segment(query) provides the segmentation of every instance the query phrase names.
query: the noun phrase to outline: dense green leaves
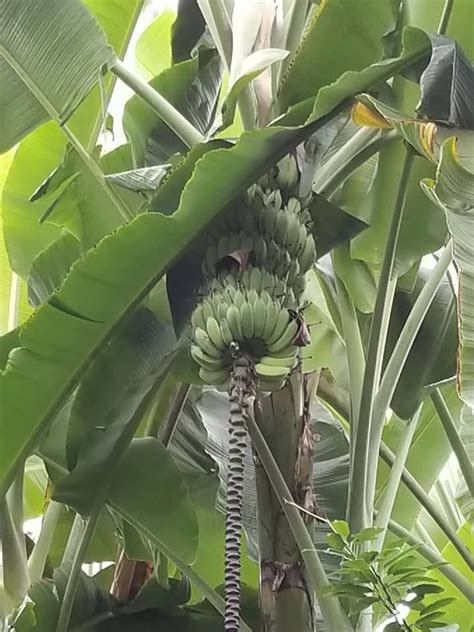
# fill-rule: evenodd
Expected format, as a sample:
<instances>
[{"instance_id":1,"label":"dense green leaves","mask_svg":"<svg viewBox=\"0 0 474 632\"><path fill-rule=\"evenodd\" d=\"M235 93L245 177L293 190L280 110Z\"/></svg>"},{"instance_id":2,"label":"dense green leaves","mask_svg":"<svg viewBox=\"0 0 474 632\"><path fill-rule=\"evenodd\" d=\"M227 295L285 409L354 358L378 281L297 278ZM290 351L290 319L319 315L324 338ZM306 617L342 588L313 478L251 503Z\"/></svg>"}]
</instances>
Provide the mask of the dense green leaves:
<instances>
[{"instance_id":1,"label":"dense green leaves","mask_svg":"<svg viewBox=\"0 0 474 632\"><path fill-rule=\"evenodd\" d=\"M182 62L164 71L149 83L156 90L181 112L201 133L205 133L211 125L220 88L221 63L213 51L205 51L197 58ZM124 112L124 128L131 144L135 167L150 166L165 163L171 155L177 152L183 152L187 147L140 97L134 96L126 104Z\"/></svg>"},{"instance_id":2,"label":"dense green leaves","mask_svg":"<svg viewBox=\"0 0 474 632\"><path fill-rule=\"evenodd\" d=\"M10 410L9 420L0 420L0 431L6 435L0 449L0 487L7 485L18 460L30 450L81 378L87 363L106 341L119 321L141 302L184 248L188 246L221 209L277 160L312 131L315 125L299 130L276 128L259 130L244 135L234 148L210 151L199 162L181 197L179 208L171 218L157 213L142 215L104 240L73 267L60 291L36 312L20 335L23 347L10 357L10 364L0 379L1 404ZM41 388L37 384L37 366L43 366ZM200 202L199 214L194 211L197 198ZM123 252L134 253L131 257L124 258ZM24 395L31 391L31 398Z\"/></svg>"},{"instance_id":3,"label":"dense green leaves","mask_svg":"<svg viewBox=\"0 0 474 632\"><path fill-rule=\"evenodd\" d=\"M2 87L0 107L3 113L0 151L5 151L17 143L25 135L50 117L59 123L65 123L99 78L102 68L113 60L113 51L107 47L105 37L92 17L79 0L75 0L66 4L59 0L52 0L39 4L33 0L27 0L19 6L14 2L3 0L1 5L2 21L0 36L0 74ZM63 79L60 85L56 80L59 74Z\"/></svg>"},{"instance_id":4,"label":"dense green leaves","mask_svg":"<svg viewBox=\"0 0 474 632\"><path fill-rule=\"evenodd\" d=\"M47 224L39 224L38 221L48 206L47 200L40 200L34 204L30 203L29 198L61 162L65 152L66 140L60 128L52 122L41 127L24 139L17 150L5 184L2 198L3 214L3 234L12 269L23 277L27 276L34 258L38 254L61 234L57 227ZM141 0L109 0L105 4L100 0L87 0L83 3L94 13L107 38L109 44L119 57L123 56L128 45L141 5ZM103 106L108 104L114 83L114 75L108 75L103 79L104 87L102 95L98 87L94 88L81 104L68 122L68 125L78 140L87 148L94 147L103 122Z\"/></svg>"}]
</instances>

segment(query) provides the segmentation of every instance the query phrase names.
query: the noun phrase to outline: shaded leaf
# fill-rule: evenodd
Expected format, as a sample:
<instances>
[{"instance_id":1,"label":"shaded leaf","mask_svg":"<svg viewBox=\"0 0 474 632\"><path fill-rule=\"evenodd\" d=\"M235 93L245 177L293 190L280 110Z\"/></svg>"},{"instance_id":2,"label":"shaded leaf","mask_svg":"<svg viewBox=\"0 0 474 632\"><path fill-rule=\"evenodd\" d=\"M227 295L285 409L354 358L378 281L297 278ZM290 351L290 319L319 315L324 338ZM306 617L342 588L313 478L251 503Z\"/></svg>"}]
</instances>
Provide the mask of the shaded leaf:
<instances>
[{"instance_id":1,"label":"shaded leaf","mask_svg":"<svg viewBox=\"0 0 474 632\"><path fill-rule=\"evenodd\" d=\"M157 440L152 438L134 439L121 461L108 496L108 502L125 519L145 535L159 548L164 545L188 564L194 561L198 544L198 526L195 511L178 467L166 448ZM172 512L163 511L163 507L174 507ZM153 479L148 475L151 470L155 473ZM147 468L142 467L147 462Z\"/></svg>"},{"instance_id":2,"label":"shaded leaf","mask_svg":"<svg viewBox=\"0 0 474 632\"><path fill-rule=\"evenodd\" d=\"M69 421L66 448L67 459L69 470L74 468L80 453L86 451L110 425L132 418L138 406L153 384L167 355L175 346L175 336L171 326L164 326L148 309L141 307L126 320L106 347L94 360L85 375L74 398Z\"/></svg>"},{"instance_id":3,"label":"shaded leaf","mask_svg":"<svg viewBox=\"0 0 474 632\"><path fill-rule=\"evenodd\" d=\"M158 165L160 166L149 167L117 173L110 174L105 178L117 185L136 192L151 192L156 190L170 169L170 165Z\"/></svg>"},{"instance_id":4,"label":"shaded leaf","mask_svg":"<svg viewBox=\"0 0 474 632\"><path fill-rule=\"evenodd\" d=\"M454 377L456 370L456 352L457 340L455 299L450 282L445 278L441 284L419 330L403 368L392 399L391 407L400 418L407 419L413 415L425 397L426 387ZM421 265L413 292L396 292L388 332L385 361L390 357L404 324L415 301L431 272L429 268Z\"/></svg>"},{"instance_id":5,"label":"shaded leaf","mask_svg":"<svg viewBox=\"0 0 474 632\"><path fill-rule=\"evenodd\" d=\"M192 50L205 30L205 22L196 0L178 0L177 16L171 30L172 36L171 43L173 63L177 63L189 58Z\"/></svg>"},{"instance_id":6,"label":"shaded leaf","mask_svg":"<svg viewBox=\"0 0 474 632\"><path fill-rule=\"evenodd\" d=\"M472 95L474 91L474 67L462 50L454 40L445 36L435 35L429 35L432 45L432 53L430 61L423 73L420 80L421 98L418 108L418 115L422 118L447 124L464 129L474 129L474 107L472 103Z\"/></svg>"},{"instance_id":7,"label":"shaded leaf","mask_svg":"<svg viewBox=\"0 0 474 632\"><path fill-rule=\"evenodd\" d=\"M214 53L207 51L198 58L182 62L164 71L151 81L150 85L173 105L203 134L208 130L212 120L220 87L220 78L221 72L220 61ZM125 132L131 144L134 161L136 167L159 165L167 162L170 156L178 152L183 153L187 147L142 99L135 94L127 103L124 110L123 124Z\"/></svg>"},{"instance_id":8,"label":"shaded leaf","mask_svg":"<svg viewBox=\"0 0 474 632\"><path fill-rule=\"evenodd\" d=\"M454 138L445 142L442 148L436 181L424 181L422 185L425 192L445 210L449 229L453 239L454 258L459 268L459 304L458 319L459 339L458 362L458 380L461 397L472 410L474 406L474 267L474 244L471 238L474 227L474 171L469 171L460 164L456 151L456 142Z\"/></svg>"}]
</instances>

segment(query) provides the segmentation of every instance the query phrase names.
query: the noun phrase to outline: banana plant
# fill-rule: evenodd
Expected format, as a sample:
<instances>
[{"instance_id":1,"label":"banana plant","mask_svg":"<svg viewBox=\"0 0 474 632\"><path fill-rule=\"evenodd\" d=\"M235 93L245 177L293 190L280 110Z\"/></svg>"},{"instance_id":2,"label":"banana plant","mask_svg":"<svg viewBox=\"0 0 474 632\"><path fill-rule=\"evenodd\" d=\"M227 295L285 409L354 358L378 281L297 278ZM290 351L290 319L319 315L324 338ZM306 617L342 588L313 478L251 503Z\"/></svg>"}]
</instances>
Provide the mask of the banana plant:
<instances>
[{"instance_id":1,"label":"banana plant","mask_svg":"<svg viewBox=\"0 0 474 632\"><path fill-rule=\"evenodd\" d=\"M142 0L23 0L3 0L0 32L2 243L0 374L0 531L2 570L0 609L3 629L30 632L147 630L332 631L467 629L473 556L468 530L474 487L467 429L473 408L472 240L474 173L472 162L474 51L468 30L473 8L465 1L367 0L285 1L179 0L176 10L153 18ZM116 116L113 91L118 81L133 93ZM31 540L25 520L37 517L42 526ZM94 576L86 565L101 563Z\"/></svg>"}]
</instances>

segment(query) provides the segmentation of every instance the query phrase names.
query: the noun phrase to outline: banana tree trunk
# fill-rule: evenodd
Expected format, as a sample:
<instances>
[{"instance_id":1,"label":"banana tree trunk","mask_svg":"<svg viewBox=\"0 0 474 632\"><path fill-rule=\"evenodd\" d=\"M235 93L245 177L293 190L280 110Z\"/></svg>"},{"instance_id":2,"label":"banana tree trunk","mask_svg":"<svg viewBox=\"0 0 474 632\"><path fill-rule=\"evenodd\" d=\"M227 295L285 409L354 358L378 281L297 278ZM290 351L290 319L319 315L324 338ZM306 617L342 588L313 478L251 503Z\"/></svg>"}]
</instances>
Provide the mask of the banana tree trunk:
<instances>
[{"instance_id":1,"label":"banana tree trunk","mask_svg":"<svg viewBox=\"0 0 474 632\"><path fill-rule=\"evenodd\" d=\"M261 463L256 458L256 483L258 507L258 529L260 560L260 594L262 618L262 631L267 632L285 632L291 630L314 632L314 607L306 585L304 568L299 551L288 523ZM312 467L313 439L309 423L307 384L300 370L292 375L284 388L268 396L260 397L256 407L256 419L279 467L297 503L309 511L313 509Z\"/></svg>"}]
</instances>

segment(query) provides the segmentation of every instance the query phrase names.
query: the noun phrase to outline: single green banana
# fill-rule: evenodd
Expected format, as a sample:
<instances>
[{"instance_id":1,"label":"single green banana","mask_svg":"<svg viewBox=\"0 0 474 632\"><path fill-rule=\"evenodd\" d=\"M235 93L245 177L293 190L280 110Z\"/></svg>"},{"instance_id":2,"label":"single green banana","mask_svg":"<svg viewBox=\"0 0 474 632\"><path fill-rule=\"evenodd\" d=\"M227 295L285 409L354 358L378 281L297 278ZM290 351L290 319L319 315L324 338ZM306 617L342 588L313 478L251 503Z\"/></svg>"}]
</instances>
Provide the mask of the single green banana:
<instances>
[{"instance_id":1,"label":"single green banana","mask_svg":"<svg viewBox=\"0 0 474 632\"><path fill-rule=\"evenodd\" d=\"M215 346L210 339L206 331L198 327L198 328L194 330L194 338L197 345L207 354L212 357L217 358L222 358L222 351Z\"/></svg>"},{"instance_id":2,"label":"single green banana","mask_svg":"<svg viewBox=\"0 0 474 632\"><path fill-rule=\"evenodd\" d=\"M275 273L278 277L283 278L287 275L291 263L291 259L289 254L287 250L280 248L280 257L278 262L275 268Z\"/></svg>"},{"instance_id":3,"label":"single green banana","mask_svg":"<svg viewBox=\"0 0 474 632\"><path fill-rule=\"evenodd\" d=\"M267 316L266 303L259 297L253 306L254 318L254 336L257 338L261 338L264 330Z\"/></svg>"},{"instance_id":4,"label":"single green banana","mask_svg":"<svg viewBox=\"0 0 474 632\"><path fill-rule=\"evenodd\" d=\"M228 309L226 317L228 323L231 331L232 335L234 341L239 341L243 339L243 334L241 320L241 314L239 308L235 305L231 305Z\"/></svg>"},{"instance_id":5,"label":"single green banana","mask_svg":"<svg viewBox=\"0 0 474 632\"><path fill-rule=\"evenodd\" d=\"M291 320L282 335L275 342L266 345L270 356L273 352L277 352L287 347L293 342L298 331L298 324L296 320Z\"/></svg>"},{"instance_id":6,"label":"single green banana","mask_svg":"<svg viewBox=\"0 0 474 632\"><path fill-rule=\"evenodd\" d=\"M203 313L203 315L206 322L207 322L207 319L214 316L214 311L213 307L211 303L208 299L203 299L202 304L201 302Z\"/></svg>"},{"instance_id":7,"label":"single green banana","mask_svg":"<svg viewBox=\"0 0 474 632\"><path fill-rule=\"evenodd\" d=\"M275 328L278 319L279 309L275 302L272 301L266 304L266 317L264 329L260 338L265 341L267 340Z\"/></svg>"},{"instance_id":8,"label":"single green banana","mask_svg":"<svg viewBox=\"0 0 474 632\"><path fill-rule=\"evenodd\" d=\"M297 198L293 197L289 199L287 203L286 208L289 213L293 213L297 215L301 212L301 204Z\"/></svg>"},{"instance_id":9,"label":"single green banana","mask_svg":"<svg viewBox=\"0 0 474 632\"><path fill-rule=\"evenodd\" d=\"M306 279L304 274L300 274L294 281L292 287L296 300L297 299L298 301L303 294L306 288Z\"/></svg>"},{"instance_id":10,"label":"single green banana","mask_svg":"<svg viewBox=\"0 0 474 632\"><path fill-rule=\"evenodd\" d=\"M214 371L206 369L202 367L199 370L199 375L202 380L207 383L216 385L223 384L229 379L229 369L223 369L219 371Z\"/></svg>"},{"instance_id":11,"label":"single green banana","mask_svg":"<svg viewBox=\"0 0 474 632\"><path fill-rule=\"evenodd\" d=\"M254 319L252 306L248 303L244 302L240 308L242 331L245 338L252 338L254 334Z\"/></svg>"},{"instance_id":12,"label":"single green banana","mask_svg":"<svg viewBox=\"0 0 474 632\"><path fill-rule=\"evenodd\" d=\"M289 345L289 346L277 352L272 352L272 357L276 359L281 358L287 358L291 356L298 360L298 356L300 348L292 344Z\"/></svg>"},{"instance_id":13,"label":"single green banana","mask_svg":"<svg viewBox=\"0 0 474 632\"><path fill-rule=\"evenodd\" d=\"M276 221L275 236L276 241L280 245L285 245L288 227L288 218L289 216L285 210L280 209L278 213Z\"/></svg>"},{"instance_id":14,"label":"single green banana","mask_svg":"<svg viewBox=\"0 0 474 632\"><path fill-rule=\"evenodd\" d=\"M227 313L228 307L228 303L223 300L222 300L218 308L219 319L219 323L221 324L223 319L225 318Z\"/></svg>"},{"instance_id":15,"label":"single green banana","mask_svg":"<svg viewBox=\"0 0 474 632\"><path fill-rule=\"evenodd\" d=\"M277 189L271 191L267 194L267 198L266 202L267 204L272 206L276 209L279 210L282 206L282 197L281 192Z\"/></svg>"},{"instance_id":16,"label":"single green banana","mask_svg":"<svg viewBox=\"0 0 474 632\"><path fill-rule=\"evenodd\" d=\"M299 258L301 270L302 272L306 272L313 266L316 259L316 248L314 238L311 234L308 234L305 245L301 254Z\"/></svg>"},{"instance_id":17,"label":"single green banana","mask_svg":"<svg viewBox=\"0 0 474 632\"><path fill-rule=\"evenodd\" d=\"M234 336L232 332L229 324L226 318L224 316L220 322L220 328L223 341L227 349L234 340Z\"/></svg>"},{"instance_id":18,"label":"single green banana","mask_svg":"<svg viewBox=\"0 0 474 632\"><path fill-rule=\"evenodd\" d=\"M255 366L255 370L258 376L262 378L279 379L284 379L289 375L289 370L287 367L270 365L259 362Z\"/></svg>"},{"instance_id":19,"label":"single green banana","mask_svg":"<svg viewBox=\"0 0 474 632\"><path fill-rule=\"evenodd\" d=\"M222 357L218 359L210 356L202 350L200 346L196 345L191 345L190 349L190 353L195 362L201 366L210 370L221 370L224 366Z\"/></svg>"},{"instance_id":20,"label":"single green banana","mask_svg":"<svg viewBox=\"0 0 474 632\"><path fill-rule=\"evenodd\" d=\"M290 315L287 309L281 309L278 313L275 325L273 330L265 340L266 345L268 347L280 339L280 338L285 331L289 323Z\"/></svg>"},{"instance_id":21,"label":"single green banana","mask_svg":"<svg viewBox=\"0 0 474 632\"><path fill-rule=\"evenodd\" d=\"M263 280L262 273L261 269L257 267L253 267L250 274L250 288L254 290L258 293L261 292L262 288Z\"/></svg>"},{"instance_id":22,"label":"single green banana","mask_svg":"<svg viewBox=\"0 0 474 632\"><path fill-rule=\"evenodd\" d=\"M272 355L270 356L265 356L260 358L260 363L265 365L277 367L284 367L291 371L297 365L298 361L297 357L295 355L291 355L282 357L276 357Z\"/></svg>"},{"instance_id":23,"label":"single green banana","mask_svg":"<svg viewBox=\"0 0 474 632\"><path fill-rule=\"evenodd\" d=\"M285 246L290 254L296 257L298 246L300 223L297 215L293 214L288 214L288 223L285 241Z\"/></svg>"},{"instance_id":24,"label":"single green banana","mask_svg":"<svg viewBox=\"0 0 474 632\"><path fill-rule=\"evenodd\" d=\"M247 302L252 306L255 304L259 297L258 293L255 289L251 288L247 293Z\"/></svg>"},{"instance_id":25,"label":"single green banana","mask_svg":"<svg viewBox=\"0 0 474 632\"><path fill-rule=\"evenodd\" d=\"M206 324L206 330L209 337L214 346L221 350L225 350L226 346L223 340L218 321L213 317L207 319Z\"/></svg>"},{"instance_id":26,"label":"single green banana","mask_svg":"<svg viewBox=\"0 0 474 632\"><path fill-rule=\"evenodd\" d=\"M239 310L241 306L246 300L244 293L241 290L237 290L234 297L234 304Z\"/></svg>"},{"instance_id":27,"label":"single green banana","mask_svg":"<svg viewBox=\"0 0 474 632\"><path fill-rule=\"evenodd\" d=\"M298 241L297 252L298 257L300 257L303 251L306 244L308 233L306 226L304 224L300 224L299 231Z\"/></svg>"},{"instance_id":28,"label":"single green banana","mask_svg":"<svg viewBox=\"0 0 474 632\"><path fill-rule=\"evenodd\" d=\"M295 279L300 273L300 267L298 259L295 258L291 260L290 265L288 271L288 276L287 283L291 286Z\"/></svg>"}]
</instances>

